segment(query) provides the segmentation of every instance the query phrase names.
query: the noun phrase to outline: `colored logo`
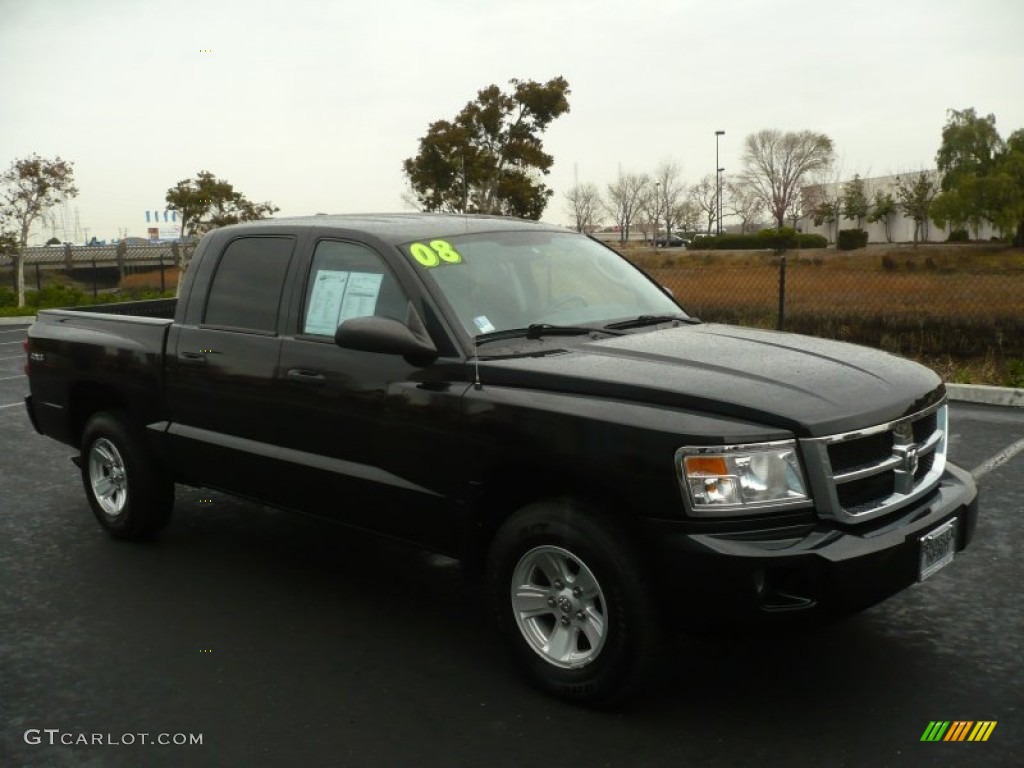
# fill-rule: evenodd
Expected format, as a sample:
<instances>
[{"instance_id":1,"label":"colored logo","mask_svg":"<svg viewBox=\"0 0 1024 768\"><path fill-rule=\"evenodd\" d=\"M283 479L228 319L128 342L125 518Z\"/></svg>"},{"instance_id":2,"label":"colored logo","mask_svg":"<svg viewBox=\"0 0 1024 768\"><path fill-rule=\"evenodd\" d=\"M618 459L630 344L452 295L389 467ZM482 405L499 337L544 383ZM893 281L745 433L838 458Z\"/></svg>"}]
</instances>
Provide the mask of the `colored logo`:
<instances>
[{"instance_id":1,"label":"colored logo","mask_svg":"<svg viewBox=\"0 0 1024 768\"><path fill-rule=\"evenodd\" d=\"M979 742L988 740L997 724L997 721L930 721L920 740L932 742L940 741L961 742L966 741Z\"/></svg>"}]
</instances>

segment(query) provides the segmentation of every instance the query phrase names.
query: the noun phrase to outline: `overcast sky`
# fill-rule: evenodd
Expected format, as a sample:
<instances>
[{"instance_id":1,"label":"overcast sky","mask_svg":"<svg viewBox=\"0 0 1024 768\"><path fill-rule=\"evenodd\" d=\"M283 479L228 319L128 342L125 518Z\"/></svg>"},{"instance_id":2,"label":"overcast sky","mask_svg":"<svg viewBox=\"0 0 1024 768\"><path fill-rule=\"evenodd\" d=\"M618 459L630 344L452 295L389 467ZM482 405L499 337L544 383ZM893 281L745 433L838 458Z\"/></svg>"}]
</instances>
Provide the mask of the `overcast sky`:
<instances>
[{"instance_id":1,"label":"overcast sky","mask_svg":"<svg viewBox=\"0 0 1024 768\"><path fill-rule=\"evenodd\" d=\"M163 208L166 189L204 169L228 180L251 199L276 203L283 215L404 210L402 160L413 155L430 122L452 118L482 87L514 78L544 81L561 74L571 85L570 112L552 123L544 144L556 161L547 183L556 192L543 218L568 223L564 192L577 180L604 186L622 172L653 172L661 160L676 161L690 183L715 170L715 129L726 130L719 144L726 176L740 169L744 136L764 128L822 131L833 138L844 174L881 175L933 166L947 109L974 106L980 114L994 113L1002 136L1024 126L1024 3L1019 0L714 0L357 0L175 0L0 0L0 166L33 153L73 161L80 194L71 204L84 228L101 239L146 234L145 210Z\"/></svg>"}]
</instances>

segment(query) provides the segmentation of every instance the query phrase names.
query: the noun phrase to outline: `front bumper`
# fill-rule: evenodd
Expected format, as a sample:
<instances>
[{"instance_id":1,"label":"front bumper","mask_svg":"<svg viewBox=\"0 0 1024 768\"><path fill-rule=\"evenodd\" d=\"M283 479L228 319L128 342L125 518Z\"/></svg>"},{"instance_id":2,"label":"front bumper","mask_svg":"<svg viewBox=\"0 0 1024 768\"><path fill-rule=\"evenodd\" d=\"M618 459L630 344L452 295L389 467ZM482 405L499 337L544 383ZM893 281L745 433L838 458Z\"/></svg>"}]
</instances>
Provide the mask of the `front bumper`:
<instances>
[{"instance_id":1,"label":"front bumper","mask_svg":"<svg viewBox=\"0 0 1024 768\"><path fill-rule=\"evenodd\" d=\"M873 522L844 526L830 521L765 530L703 532L691 523L649 519L645 521L649 542L655 550L660 583L667 586L665 598L677 607L682 624L691 626L722 621L769 619L783 615L836 616L868 607L915 583L920 573L920 538L956 516L958 520L956 550L961 551L971 542L977 523L977 490L971 475L950 463L938 487L919 502Z\"/></svg>"}]
</instances>

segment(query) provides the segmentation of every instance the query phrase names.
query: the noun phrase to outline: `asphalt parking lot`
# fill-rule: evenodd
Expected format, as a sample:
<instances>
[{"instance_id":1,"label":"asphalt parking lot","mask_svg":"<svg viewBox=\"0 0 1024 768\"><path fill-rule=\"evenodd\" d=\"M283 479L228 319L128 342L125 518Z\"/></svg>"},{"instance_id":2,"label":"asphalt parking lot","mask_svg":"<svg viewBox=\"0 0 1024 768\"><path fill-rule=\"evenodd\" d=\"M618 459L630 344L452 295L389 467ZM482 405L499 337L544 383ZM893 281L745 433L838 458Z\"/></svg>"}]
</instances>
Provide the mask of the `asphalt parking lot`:
<instances>
[{"instance_id":1,"label":"asphalt parking lot","mask_svg":"<svg viewBox=\"0 0 1024 768\"><path fill-rule=\"evenodd\" d=\"M100 531L89 510L68 448L34 434L20 402L29 387L22 374L24 328L0 325L0 766L508 766L534 763L595 766L1017 766L1024 751L1024 569L1019 543L1024 540L1024 410L955 404L951 414L951 459L980 476L982 514L974 545L937 575L868 611L824 629L787 633L681 638L673 644L652 690L619 712L599 713L565 706L525 687L496 644L478 588L465 582L451 561L216 494L179 487L175 519L156 545L117 544ZM921 742L926 726L933 720L997 722L987 743ZM151 740L201 737L202 744L142 744ZM112 743L64 745L95 734Z\"/></svg>"}]
</instances>

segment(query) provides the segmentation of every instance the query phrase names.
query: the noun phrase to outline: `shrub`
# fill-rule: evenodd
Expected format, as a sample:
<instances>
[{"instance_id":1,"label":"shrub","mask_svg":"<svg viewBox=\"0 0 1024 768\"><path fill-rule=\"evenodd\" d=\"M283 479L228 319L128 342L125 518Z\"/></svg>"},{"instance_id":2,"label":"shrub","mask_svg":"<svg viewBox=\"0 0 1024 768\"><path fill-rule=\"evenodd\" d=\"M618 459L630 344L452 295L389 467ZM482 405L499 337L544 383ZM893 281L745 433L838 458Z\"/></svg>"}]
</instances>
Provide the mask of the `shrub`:
<instances>
[{"instance_id":1,"label":"shrub","mask_svg":"<svg viewBox=\"0 0 1024 768\"><path fill-rule=\"evenodd\" d=\"M837 238L837 245L838 249L848 251L866 247L868 239L868 233L862 229L857 228L855 229L840 229Z\"/></svg>"},{"instance_id":2,"label":"shrub","mask_svg":"<svg viewBox=\"0 0 1024 768\"><path fill-rule=\"evenodd\" d=\"M947 242L969 242L969 232L965 229L957 229L950 232L947 238Z\"/></svg>"},{"instance_id":3,"label":"shrub","mask_svg":"<svg viewBox=\"0 0 1024 768\"><path fill-rule=\"evenodd\" d=\"M5 288L0 288L0 308L7 307L15 307L17 300L16 294L12 290Z\"/></svg>"},{"instance_id":4,"label":"shrub","mask_svg":"<svg viewBox=\"0 0 1024 768\"><path fill-rule=\"evenodd\" d=\"M781 230L767 229L754 234L725 233L717 236L700 238L689 247L698 250L728 250L765 249L780 250L798 248L823 248L827 246L827 239L820 235L798 233L789 227Z\"/></svg>"},{"instance_id":5,"label":"shrub","mask_svg":"<svg viewBox=\"0 0 1024 768\"><path fill-rule=\"evenodd\" d=\"M60 284L48 285L40 291L26 291L25 306L36 309L43 308L66 307L80 305L86 303L86 294L77 288Z\"/></svg>"},{"instance_id":6,"label":"shrub","mask_svg":"<svg viewBox=\"0 0 1024 768\"><path fill-rule=\"evenodd\" d=\"M1007 364L1007 373L1003 385L1018 388L1024 388L1024 360L1018 359L1010 359Z\"/></svg>"}]
</instances>

